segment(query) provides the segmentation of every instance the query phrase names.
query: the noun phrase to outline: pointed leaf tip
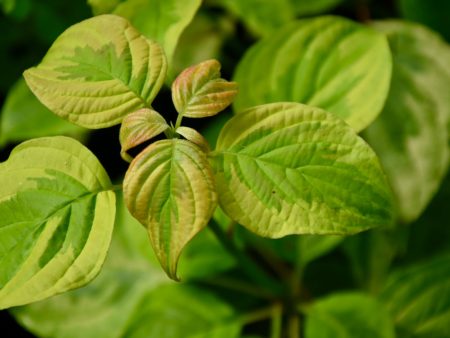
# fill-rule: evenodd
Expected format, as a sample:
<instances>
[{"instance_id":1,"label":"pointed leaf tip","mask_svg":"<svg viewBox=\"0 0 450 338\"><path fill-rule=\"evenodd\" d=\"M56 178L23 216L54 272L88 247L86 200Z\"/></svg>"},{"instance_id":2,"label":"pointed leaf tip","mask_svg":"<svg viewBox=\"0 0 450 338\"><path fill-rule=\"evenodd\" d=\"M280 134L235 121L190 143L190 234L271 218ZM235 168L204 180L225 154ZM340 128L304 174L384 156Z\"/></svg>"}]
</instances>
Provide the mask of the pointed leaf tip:
<instances>
[{"instance_id":1,"label":"pointed leaf tip","mask_svg":"<svg viewBox=\"0 0 450 338\"><path fill-rule=\"evenodd\" d=\"M186 244L201 230L206 226L213 213L217 203L215 188L211 169L206 155L195 145L188 141L180 139L160 140L149 146L133 160L126 174L124 182L124 196L127 207L133 216L147 228L153 248L162 266L170 278L178 280L176 272L179 257Z\"/></svg>"},{"instance_id":2,"label":"pointed leaf tip","mask_svg":"<svg viewBox=\"0 0 450 338\"><path fill-rule=\"evenodd\" d=\"M237 93L237 83L220 78L220 64L217 60L211 59L190 67L183 71L174 81L172 87L172 98L177 111L184 116L195 118L200 118L215 115L231 104Z\"/></svg>"}]
</instances>

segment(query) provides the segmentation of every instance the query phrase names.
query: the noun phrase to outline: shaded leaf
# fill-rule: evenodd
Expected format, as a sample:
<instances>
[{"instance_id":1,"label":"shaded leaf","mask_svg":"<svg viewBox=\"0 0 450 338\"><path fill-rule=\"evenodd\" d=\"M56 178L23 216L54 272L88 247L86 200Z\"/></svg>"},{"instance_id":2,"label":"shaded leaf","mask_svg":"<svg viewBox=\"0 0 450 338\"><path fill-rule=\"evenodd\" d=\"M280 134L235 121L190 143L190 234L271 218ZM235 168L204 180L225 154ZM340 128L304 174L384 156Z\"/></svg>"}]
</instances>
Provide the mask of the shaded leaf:
<instances>
[{"instance_id":1,"label":"shaded leaf","mask_svg":"<svg viewBox=\"0 0 450 338\"><path fill-rule=\"evenodd\" d=\"M300 20L286 26L252 46L240 61L235 72L234 79L239 85L240 91L234 102L235 111L261 104L285 101L298 102L322 108L342 118L358 132L368 126L381 111L388 92L391 73L391 58L388 45L385 37L372 29L343 18L327 16L318 18Z\"/></svg>"},{"instance_id":2,"label":"shaded leaf","mask_svg":"<svg viewBox=\"0 0 450 338\"><path fill-rule=\"evenodd\" d=\"M305 338L352 338L356 337L373 338L394 338L395 336L393 324L386 310L376 300L365 294L364 293L346 293L334 294L328 297L320 299L314 303L307 313L305 333Z\"/></svg>"},{"instance_id":3,"label":"shaded leaf","mask_svg":"<svg viewBox=\"0 0 450 338\"><path fill-rule=\"evenodd\" d=\"M216 206L216 196L212 174L206 156L197 146L186 140L171 139L156 142L150 145L133 160L126 174L124 182L124 193L126 204L132 215L142 223L148 230L153 248L161 264L171 278L177 279L176 272L177 262L183 248L196 234L206 226Z\"/></svg>"},{"instance_id":4,"label":"shaded leaf","mask_svg":"<svg viewBox=\"0 0 450 338\"><path fill-rule=\"evenodd\" d=\"M58 115L76 124L90 128L101 128L119 124L126 115L144 107L149 107L164 81L167 67L163 51L159 45L145 38L124 19L114 15L101 15L81 22L68 28L53 44L40 64L25 71L24 76L28 85L41 102Z\"/></svg>"},{"instance_id":5,"label":"shaded leaf","mask_svg":"<svg viewBox=\"0 0 450 338\"><path fill-rule=\"evenodd\" d=\"M64 120L58 117L41 104L27 86L22 79L17 81L10 91L3 106L0 117L0 145L9 142L18 142L37 137L60 135L64 135L81 136L86 133L86 130Z\"/></svg>"},{"instance_id":6,"label":"shaded leaf","mask_svg":"<svg viewBox=\"0 0 450 338\"><path fill-rule=\"evenodd\" d=\"M115 213L115 196L111 190L111 184L105 171L94 155L78 142L67 137L52 137L31 140L23 143L15 148L7 161L0 164L0 184L2 188L0 194L0 230L1 234L0 249L0 260L2 268L0 275L0 309L37 301L86 284L97 275L105 258L110 243Z\"/></svg>"},{"instance_id":7,"label":"shaded leaf","mask_svg":"<svg viewBox=\"0 0 450 338\"><path fill-rule=\"evenodd\" d=\"M400 221L411 222L421 214L437 190L445 175L449 164L448 129L450 118L450 96L447 91L450 86L450 71L447 61L450 57L450 48L437 36L432 32L419 25L397 21L378 22L375 27L388 36L393 56L393 73L390 92L383 112L363 135L378 154L395 193Z\"/></svg>"},{"instance_id":8,"label":"shaded leaf","mask_svg":"<svg viewBox=\"0 0 450 338\"><path fill-rule=\"evenodd\" d=\"M323 13L332 9L344 1L345 0L291 0L294 8L297 14L302 16L318 14Z\"/></svg>"},{"instance_id":9,"label":"shaded leaf","mask_svg":"<svg viewBox=\"0 0 450 338\"><path fill-rule=\"evenodd\" d=\"M201 0L126 0L119 4L113 12L127 19L143 34L149 38L157 41L163 48L170 63L180 35L193 18L201 3Z\"/></svg>"},{"instance_id":10,"label":"shaded leaf","mask_svg":"<svg viewBox=\"0 0 450 338\"><path fill-rule=\"evenodd\" d=\"M299 256L295 259L300 261L300 265L304 267L309 263L322 256L328 253L334 249L344 240L344 236L336 236L330 235L326 236L310 235L302 235L297 238L298 252Z\"/></svg>"},{"instance_id":11,"label":"shaded leaf","mask_svg":"<svg viewBox=\"0 0 450 338\"><path fill-rule=\"evenodd\" d=\"M420 337L447 338L450 331L450 255L444 255L423 263L393 273L387 283L381 295L382 298L393 316L395 323L402 332L408 333L408 337Z\"/></svg>"},{"instance_id":12,"label":"shaded leaf","mask_svg":"<svg viewBox=\"0 0 450 338\"><path fill-rule=\"evenodd\" d=\"M220 78L220 63L215 60L208 60L190 67L183 71L174 81L172 87L172 98L176 109L178 113L184 116L195 118L200 118L215 115L230 105L237 93L237 84L234 82L230 82Z\"/></svg>"},{"instance_id":13,"label":"shaded leaf","mask_svg":"<svg viewBox=\"0 0 450 338\"><path fill-rule=\"evenodd\" d=\"M126 116L122 122L119 138L121 145L121 155L124 160L131 162L132 157L127 154L128 150L141 144L149 140L170 128L165 119L157 112L151 109L144 108Z\"/></svg>"},{"instance_id":14,"label":"shaded leaf","mask_svg":"<svg viewBox=\"0 0 450 338\"><path fill-rule=\"evenodd\" d=\"M275 238L291 234L351 234L377 226L390 224L392 209L391 193L376 156L364 141L346 124L325 111L295 103L274 103L251 108L233 117L224 127L219 137L213 157L217 188L221 207L233 219L259 235Z\"/></svg>"}]
</instances>

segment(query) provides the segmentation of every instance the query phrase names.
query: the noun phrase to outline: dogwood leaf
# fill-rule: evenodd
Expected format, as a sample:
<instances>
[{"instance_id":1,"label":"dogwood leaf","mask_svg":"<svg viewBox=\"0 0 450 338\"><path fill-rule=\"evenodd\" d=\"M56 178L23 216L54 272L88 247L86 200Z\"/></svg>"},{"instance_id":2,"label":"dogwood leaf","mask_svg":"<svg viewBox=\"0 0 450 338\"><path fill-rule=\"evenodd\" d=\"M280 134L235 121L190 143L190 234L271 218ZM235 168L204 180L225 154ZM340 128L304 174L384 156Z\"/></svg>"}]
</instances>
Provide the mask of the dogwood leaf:
<instances>
[{"instance_id":1,"label":"dogwood leaf","mask_svg":"<svg viewBox=\"0 0 450 338\"><path fill-rule=\"evenodd\" d=\"M274 103L251 108L233 117L224 127L219 137L216 150L212 154L220 206L233 219L259 235L275 238L291 234L351 234L377 226L390 224L392 216L392 201L391 192L376 156L369 146L343 121L322 110L295 103Z\"/></svg>"},{"instance_id":2,"label":"dogwood leaf","mask_svg":"<svg viewBox=\"0 0 450 338\"><path fill-rule=\"evenodd\" d=\"M240 91L234 102L234 109L238 112L246 108L265 103L288 101L297 102L319 107L338 116L343 119L356 130L360 131L369 125L381 111L388 92L391 73L391 58L388 44L384 36L372 29L343 18L329 16L297 21L285 26L266 38L260 41L250 48L238 64L234 80L239 83Z\"/></svg>"},{"instance_id":3,"label":"dogwood leaf","mask_svg":"<svg viewBox=\"0 0 450 338\"><path fill-rule=\"evenodd\" d=\"M167 65L163 50L157 43L149 40L139 33L126 19L113 15L102 15L82 21L68 28L53 44L40 64L25 71L24 76L28 85L41 102L58 115L76 124L90 128L103 128L120 123L124 116L141 108L150 106L163 83L165 78Z\"/></svg>"},{"instance_id":4,"label":"dogwood leaf","mask_svg":"<svg viewBox=\"0 0 450 338\"><path fill-rule=\"evenodd\" d=\"M132 215L147 228L153 248L161 264L171 278L177 279L176 273L177 263L182 250L189 241L201 230L206 226L216 206L216 195L211 170L205 154L195 145L189 141L178 139L171 139L156 142L150 145L133 160L126 174L124 182L124 195L126 204Z\"/></svg>"},{"instance_id":5,"label":"dogwood leaf","mask_svg":"<svg viewBox=\"0 0 450 338\"><path fill-rule=\"evenodd\" d=\"M15 148L7 161L0 164L0 184L2 188L0 194L0 260L2 268L0 274L0 309L34 302L86 284L97 275L105 258L111 240L115 211L115 196L111 190L111 183L105 171L94 155L78 142L67 137L51 137L31 140L23 143Z\"/></svg>"}]
</instances>

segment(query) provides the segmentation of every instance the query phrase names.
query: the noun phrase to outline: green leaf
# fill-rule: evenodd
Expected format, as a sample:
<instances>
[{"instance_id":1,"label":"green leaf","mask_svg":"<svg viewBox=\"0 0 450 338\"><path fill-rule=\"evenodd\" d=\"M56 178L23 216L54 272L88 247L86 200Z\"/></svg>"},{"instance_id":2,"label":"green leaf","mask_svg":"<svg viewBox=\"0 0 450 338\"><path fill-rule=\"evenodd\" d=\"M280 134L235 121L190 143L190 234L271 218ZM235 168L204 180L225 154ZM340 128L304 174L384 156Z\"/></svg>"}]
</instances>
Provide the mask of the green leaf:
<instances>
[{"instance_id":1,"label":"green leaf","mask_svg":"<svg viewBox=\"0 0 450 338\"><path fill-rule=\"evenodd\" d=\"M400 221L411 222L421 214L437 190L445 175L449 164L448 129L450 118L450 96L447 91L450 86L450 70L446 60L450 59L450 48L434 33L419 25L397 21L377 22L375 27L388 36L393 56L393 73L390 92L384 110L377 120L367 130L364 136L378 154L395 193Z\"/></svg>"},{"instance_id":2,"label":"green leaf","mask_svg":"<svg viewBox=\"0 0 450 338\"><path fill-rule=\"evenodd\" d=\"M124 160L131 162L132 157L127 154L128 150L141 144L155 137L170 128L165 119L157 112L151 109L144 108L126 116L122 122L119 136L121 147L121 155Z\"/></svg>"},{"instance_id":3,"label":"green leaf","mask_svg":"<svg viewBox=\"0 0 450 338\"><path fill-rule=\"evenodd\" d=\"M125 337L148 338L176 338L197 337L203 335L209 338L215 336L207 334L222 330L222 337L227 338L237 337L240 326L233 309L229 305L209 291L186 284L174 284L165 275L159 267L148 243L144 228L130 216L119 198L118 213L111 248L103 268L98 277L86 287L63 294L38 303L12 309L12 313L21 324L36 335L43 337L63 338L96 338L101 337L116 338Z\"/></svg>"},{"instance_id":4,"label":"green leaf","mask_svg":"<svg viewBox=\"0 0 450 338\"><path fill-rule=\"evenodd\" d=\"M183 71L174 81L172 87L172 97L176 110L180 115L195 118L201 118L215 115L231 104L237 93L237 84L234 82L230 82L220 78L220 63L215 60L208 60L190 67Z\"/></svg>"},{"instance_id":5,"label":"green leaf","mask_svg":"<svg viewBox=\"0 0 450 338\"><path fill-rule=\"evenodd\" d=\"M293 0L279 0L275 1L269 0L218 0L217 3L224 7L240 19L244 24L253 34L261 36L269 35L281 26L290 21L294 20L295 16L294 8L291 2Z\"/></svg>"},{"instance_id":6,"label":"green leaf","mask_svg":"<svg viewBox=\"0 0 450 338\"><path fill-rule=\"evenodd\" d=\"M201 0L126 0L117 6L114 13L127 19L141 32L150 39L154 39L161 44L168 58L170 63L179 38L183 31L193 18L201 3Z\"/></svg>"},{"instance_id":7,"label":"green leaf","mask_svg":"<svg viewBox=\"0 0 450 338\"><path fill-rule=\"evenodd\" d=\"M313 15L323 13L328 11L332 9L344 1L345 0L291 0L294 8L297 14L302 16Z\"/></svg>"},{"instance_id":8,"label":"green leaf","mask_svg":"<svg viewBox=\"0 0 450 338\"><path fill-rule=\"evenodd\" d=\"M0 243L0 260L2 268L0 275L0 309L37 301L86 284L97 275L105 258L110 243L115 213L115 196L111 189L111 184L105 171L94 155L78 142L65 136L36 139L23 143L15 148L7 161L0 164L0 230L2 239Z\"/></svg>"},{"instance_id":9,"label":"green leaf","mask_svg":"<svg viewBox=\"0 0 450 338\"><path fill-rule=\"evenodd\" d=\"M239 84L240 90L233 105L236 111L260 104L285 101L298 102L322 108L342 118L358 132L368 126L380 112L387 96L391 71L391 58L386 38L370 28L343 18L327 16L318 18L300 20L288 25L251 47L238 64L234 79Z\"/></svg>"},{"instance_id":10,"label":"green leaf","mask_svg":"<svg viewBox=\"0 0 450 338\"><path fill-rule=\"evenodd\" d=\"M291 234L351 234L374 227L391 223L392 211L391 193L376 156L364 141L345 123L325 111L295 103L274 103L251 108L233 117L224 127L217 142L217 150L213 153L216 181L221 207L231 218L259 235L275 238Z\"/></svg>"},{"instance_id":11,"label":"green leaf","mask_svg":"<svg viewBox=\"0 0 450 338\"><path fill-rule=\"evenodd\" d=\"M404 19L421 23L440 33L448 41L450 41L450 27L448 23L448 13L450 13L450 2L446 0L436 0L432 1L424 0L399 0L397 2L401 14Z\"/></svg>"},{"instance_id":12,"label":"green leaf","mask_svg":"<svg viewBox=\"0 0 450 338\"><path fill-rule=\"evenodd\" d=\"M206 139L197 131L194 129L189 127L181 126L176 129L176 133L177 133L198 146L206 153L210 153L210 148L208 143Z\"/></svg>"},{"instance_id":13,"label":"green leaf","mask_svg":"<svg viewBox=\"0 0 450 338\"><path fill-rule=\"evenodd\" d=\"M103 128L120 123L124 116L141 108L150 106L164 81L167 67L163 51L158 44L146 39L123 18L112 15L101 15L81 22L68 28L53 44L42 61L38 66L25 71L24 75L28 85L41 102L58 115L76 124L90 128Z\"/></svg>"},{"instance_id":14,"label":"green leaf","mask_svg":"<svg viewBox=\"0 0 450 338\"><path fill-rule=\"evenodd\" d=\"M113 11L121 2L123 0L87 0L87 2L92 9L92 12L96 15L109 13Z\"/></svg>"},{"instance_id":15,"label":"green leaf","mask_svg":"<svg viewBox=\"0 0 450 338\"><path fill-rule=\"evenodd\" d=\"M149 146L134 159L126 174L124 182L124 193L126 204L132 215L148 229L152 245L161 264L171 278L177 279L176 271L178 259L184 246L201 230L206 226L213 213L216 206L216 194L211 170L205 154L195 145L188 141L179 139L172 139L159 141Z\"/></svg>"},{"instance_id":16,"label":"green leaf","mask_svg":"<svg viewBox=\"0 0 450 338\"><path fill-rule=\"evenodd\" d=\"M309 235L301 235L298 239L298 250L299 256L297 259L300 265L304 267L309 263L322 256L328 253L334 249L343 241L344 237L342 236L335 236L331 235L327 236Z\"/></svg>"},{"instance_id":17,"label":"green leaf","mask_svg":"<svg viewBox=\"0 0 450 338\"><path fill-rule=\"evenodd\" d=\"M81 137L86 131L86 130L64 120L58 117L50 111L38 101L27 86L25 82L21 79L15 83L8 94L0 115L0 145L9 142L13 143L23 141L31 138L58 135L69 135Z\"/></svg>"},{"instance_id":18,"label":"green leaf","mask_svg":"<svg viewBox=\"0 0 450 338\"><path fill-rule=\"evenodd\" d=\"M320 299L312 305L312 306L307 312L305 334L305 338L353 338L357 337L372 338L395 338L394 328L390 317L386 310L376 300L365 294L353 292L355 293L346 293L334 294L328 297Z\"/></svg>"},{"instance_id":19,"label":"green leaf","mask_svg":"<svg viewBox=\"0 0 450 338\"><path fill-rule=\"evenodd\" d=\"M392 274L381 296L389 310L393 316L394 320L400 331L409 333L409 337L422 338L430 337L437 338L447 338L450 331L450 323L449 319L450 311L450 255L445 255L403 270L400 270Z\"/></svg>"}]
</instances>

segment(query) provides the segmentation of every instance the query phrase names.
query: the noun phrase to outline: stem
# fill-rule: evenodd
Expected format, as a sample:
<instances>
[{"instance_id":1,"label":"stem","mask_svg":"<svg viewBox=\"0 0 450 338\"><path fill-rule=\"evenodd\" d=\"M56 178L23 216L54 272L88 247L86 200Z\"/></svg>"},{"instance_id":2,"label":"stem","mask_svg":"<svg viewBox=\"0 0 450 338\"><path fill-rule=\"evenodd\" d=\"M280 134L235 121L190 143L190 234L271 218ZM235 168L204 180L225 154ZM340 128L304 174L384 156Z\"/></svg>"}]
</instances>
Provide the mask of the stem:
<instances>
[{"instance_id":1,"label":"stem","mask_svg":"<svg viewBox=\"0 0 450 338\"><path fill-rule=\"evenodd\" d=\"M282 308L281 304L275 304L273 307L272 313L271 334L271 338L281 338L282 332Z\"/></svg>"},{"instance_id":2,"label":"stem","mask_svg":"<svg viewBox=\"0 0 450 338\"><path fill-rule=\"evenodd\" d=\"M183 114L178 114L174 129L175 130L182 125L181 124L183 118Z\"/></svg>"},{"instance_id":3,"label":"stem","mask_svg":"<svg viewBox=\"0 0 450 338\"><path fill-rule=\"evenodd\" d=\"M122 184L118 184L116 185L112 185L110 190L115 191L122 190L123 188Z\"/></svg>"},{"instance_id":4,"label":"stem","mask_svg":"<svg viewBox=\"0 0 450 338\"><path fill-rule=\"evenodd\" d=\"M269 275L258 265L239 249L231 239L227 237L226 233L214 219L210 220L209 227L223 246L227 250L235 257L237 261L242 267L244 272L250 278L258 285L263 285L265 289L274 295L279 295L283 294L283 287L278 281L274 279Z\"/></svg>"},{"instance_id":5,"label":"stem","mask_svg":"<svg viewBox=\"0 0 450 338\"><path fill-rule=\"evenodd\" d=\"M291 315L288 320L288 337L291 338L300 338L300 319L298 315Z\"/></svg>"},{"instance_id":6,"label":"stem","mask_svg":"<svg viewBox=\"0 0 450 338\"><path fill-rule=\"evenodd\" d=\"M278 311L281 311L281 306L277 303L275 304L270 306L270 307L259 309L255 311L245 314L239 318L242 325L246 325L255 322L261 321L269 318L274 316L274 314L278 314L277 310Z\"/></svg>"}]
</instances>

